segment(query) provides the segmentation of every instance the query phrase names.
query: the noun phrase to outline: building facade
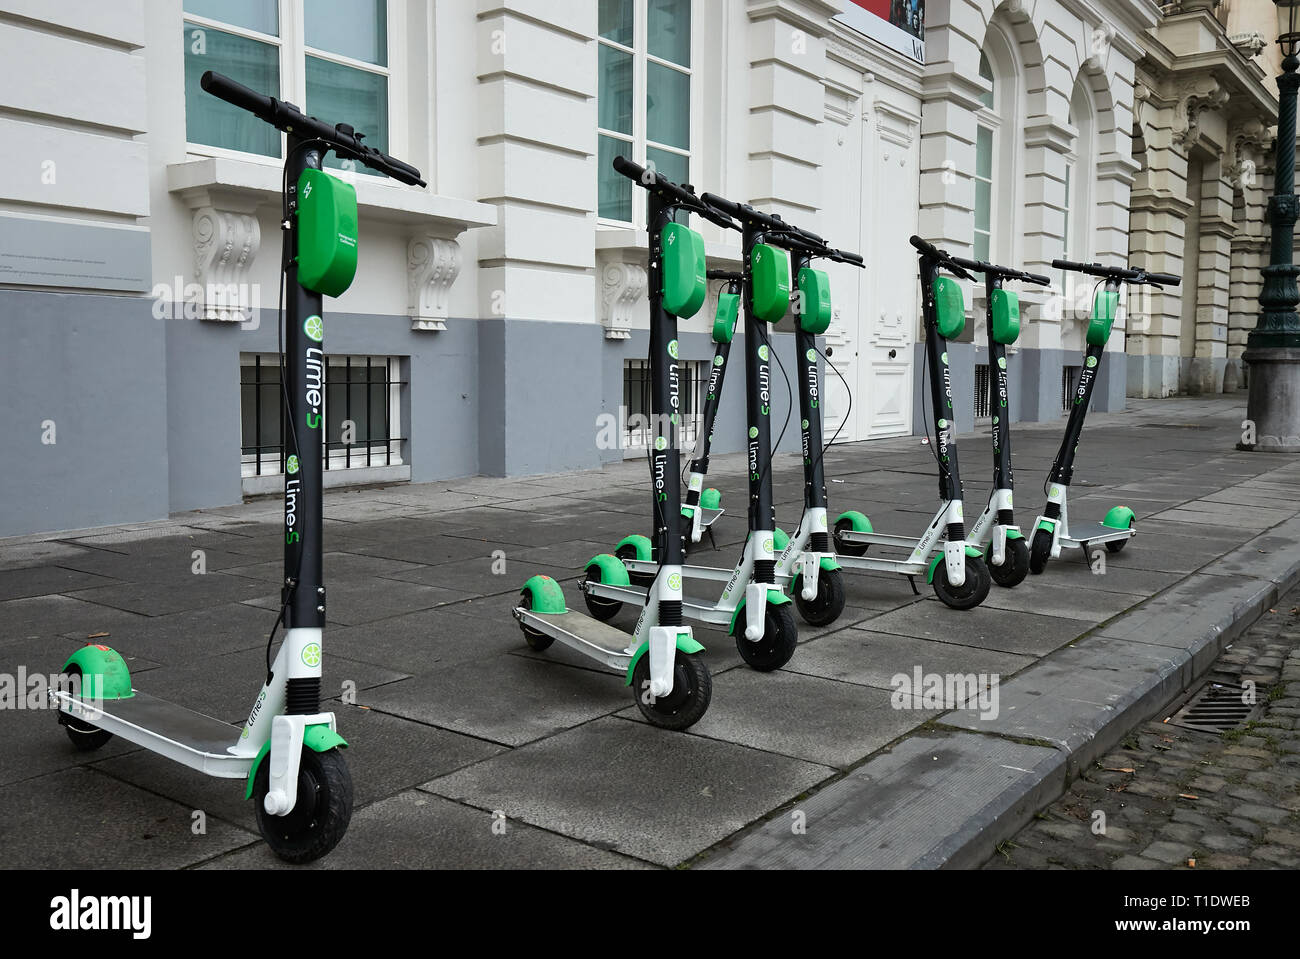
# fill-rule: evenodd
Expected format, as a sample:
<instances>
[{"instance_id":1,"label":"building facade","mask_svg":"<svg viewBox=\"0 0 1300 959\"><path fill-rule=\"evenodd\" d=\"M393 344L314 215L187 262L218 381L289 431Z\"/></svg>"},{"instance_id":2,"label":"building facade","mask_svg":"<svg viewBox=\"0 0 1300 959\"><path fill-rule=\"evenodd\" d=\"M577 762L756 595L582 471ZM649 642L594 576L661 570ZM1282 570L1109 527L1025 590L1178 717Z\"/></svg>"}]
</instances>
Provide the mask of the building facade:
<instances>
[{"instance_id":1,"label":"building facade","mask_svg":"<svg viewBox=\"0 0 1300 959\"><path fill-rule=\"evenodd\" d=\"M277 325L282 137L202 93L197 79L210 68L334 121L344 120L426 175L427 191L396 185L361 170L333 170L357 185L362 246L356 283L327 309L329 485L430 480L478 474L516 476L594 467L643 452L648 324L644 196L609 168L620 152L703 189L774 211L867 258L867 270L831 269L836 314L826 338L826 433L843 441L924 432L916 260L906 238L915 232L951 250L1052 275L1053 291L1021 291L1025 330L1014 354L1013 420L1058 419L1080 363L1090 292L1051 268L1052 258L1136 264L1185 276L1183 291L1127 299L1093 405L1113 411L1135 397L1234 388L1259 286L1276 92L1270 85L1271 3L1222 10L1193 0L1163 11L1145 0L932 0L927 4L845 0L251 0L0 0L0 374L7 398L1 413L0 536L147 520L277 490L281 483ZM961 429L978 424L977 385L986 377L982 288L971 287L967 330L951 350L956 391L973 399ZM699 411L711 348L712 303L680 326L688 413ZM720 410L714 449L741 449L744 401L734 378ZM739 237L698 221L713 267L738 264ZM778 383L774 422L783 423L790 404ZM777 330L778 355L791 356L791 337ZM780 448L798 448L793 424Z\"/></svg>"}]
</instances>

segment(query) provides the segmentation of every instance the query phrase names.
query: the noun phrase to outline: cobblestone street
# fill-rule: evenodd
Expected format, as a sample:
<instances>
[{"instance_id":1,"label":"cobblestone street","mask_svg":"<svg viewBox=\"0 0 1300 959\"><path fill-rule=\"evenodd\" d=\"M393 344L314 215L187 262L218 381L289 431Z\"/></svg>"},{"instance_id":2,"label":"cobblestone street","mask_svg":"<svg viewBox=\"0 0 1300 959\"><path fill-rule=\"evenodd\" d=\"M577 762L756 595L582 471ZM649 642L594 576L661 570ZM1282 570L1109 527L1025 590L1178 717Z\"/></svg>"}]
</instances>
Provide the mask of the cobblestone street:
<instances>
[{"instance_id":1,"label":"cobblestone street","mask_svg":"<svg viewBox=\"0 0 1300 959\"><path fill-rule=\"evenodd\" d=\"M1219 657L1207 680L1228 683L1255 682L1262 713L1240 729L1220 735L1184 729L1164 722L1177 704L1131 733L1120 745L1072 783L1067 792L993 855L985 869L1181 869L1300 868L1300 590L1293 590Z\"/></svg>"}]
</instances>

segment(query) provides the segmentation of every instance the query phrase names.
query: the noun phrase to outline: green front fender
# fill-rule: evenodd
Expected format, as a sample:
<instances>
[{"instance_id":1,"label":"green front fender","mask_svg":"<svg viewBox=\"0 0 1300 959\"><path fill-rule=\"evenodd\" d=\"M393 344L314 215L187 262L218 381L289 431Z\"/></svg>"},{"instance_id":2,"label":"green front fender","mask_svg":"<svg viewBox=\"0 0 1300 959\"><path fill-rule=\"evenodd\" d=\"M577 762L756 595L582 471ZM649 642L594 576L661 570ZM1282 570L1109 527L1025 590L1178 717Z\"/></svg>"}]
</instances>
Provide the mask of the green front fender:
<instances>
[{"instance_id":1,"label":"green front fender","mask_svg":"<svg viewBox=\"0 0 1300 959\"><path fill-rule=\"evenodd\" d=\"M1035 530L1044 530L1050 533L1055 533L1056 525L1054 521L1047 519L1040 519L1036 525Z\"/></svg>"},{"instance_id":2,"label":"green front fender","mask_svg":"<svg viewBox=\"0 0 1300 959\"><path fill-rule=\"evenodd\" d=\"M304 732L304 745L316 752L323 753L334 748L345 748L349 745L340 735L326 724L319 724L308 727ZM259 769L270 749L270 740L268 739L259 752L250 770L247 781L245 799L252 799L255 779Z\"/></svg>"},{"instance_id":3,"label":"green front fender","mask_svg":"<svg viewBox=\"0 0 1300 959\"><path fill-rule=\"evenodd\" d=\"M926 579L927 583L932 584L934 576L939 564L944 559L944 555L941 550L931 562L928 570ZM971 558L982 559L984 554L976 547L968 545L964 551L966 556Z\"/></svg>"},{"instance_id":4,"label":"green front fender","mask_svg":"<svg viewBox=\"0 0 1300 959\"><path fill-rule=\"evenodd\" d=\"M843 568L833 556L823 556L820 560L819 566L822 571L829 572L839 571Z\"/></svg>"},{"instance_id":5,"label":"green front fender","mask_svg":"<svg viewBox=\"0 0 1300 959\"><path fill-rule=\"evenodd\" d=\"M769 589L767 592L767 600L769 605L779 606L790 603L791 599L782 590L776 589ZM746 601L742 599L733 613L729 627L728 634L734 636L738 619L745 607Z\"/></svg>"},{"instance_id":6,"label":"green front fender","mask_svg":"<svg viewBox=\"0 0 1300 959\"><path fill-rule=\"evenodd\" d=\"M635 551L635 560L646 562L652 562L652 545L650 539L644 535L634 534L624 538L618 543L614 551L616 554L626 546L631 546Z\"/></svg>"},{"instance_id":7,"label":"green front fender","mask_svg":"<svg viewBox=\"0 0 1300 959\"><path fill-rule=\"evenodd\" d=\"M1013 530L1008 530L1005 537L1009 540L1023 539L1025 538L1023 534L1020 530L1017 529Z\"/></svg>"},{"instance_id":8,"label":"green front fender","mask_svg":"<svg viewBox=\"0 0 1300 959\"><path fill-rule=\"evenodd\" d=\"M1125 506L1117 506L1108 512L1102 522L1105 526L1117 529L1128 529L1132 527L1135 521L1135 514L1133 510Z\"/></svg>"},{"instance_id":9,"label":"green front fender","mask_svg":"<svg viewBox=\"0 0 1300 959\"><path fill-rule=\"evenodd\" d=\"M622 561L612 554L601 554L590 560L585 569L589 576L593 566L600 571L600 583L615 586L630 586L631 582L627 570Z\"/></svg>"},{"instance_id":10,"label":"green front fender","mask_svg":"<svg viewBox=\"0 0 1300 959\"><path fill-rule=\"evenodd\" d=\"M680 652L687 655L693 655L704 651L704 647L694 639L691 633L679 633L676 640L676 649ZM648 651L648 642L643 642L633 656L628 666L625 686L631 686L634 671L639 661Z\"/></svg>"},{"instance_id":11,"label":"green front fender","mask_svg":"<svg viewBox=\"0 0 1300 959\"><path fill-rule=\"evenodd\" d=\"M79 669L82 677L81 698L112 700L128 699L134 696L128 667L121 655L110 647L97 644L89 644L78 649L68 658L63 667L65 673L72 665Z\"/></svg>"},{"instance_id":12,"label":"green front fender","mask_svg":"<svg viewBox=\"0 0 1300 959\"><path fill-rule=\"evenodd\" d=\"M774 530L773 543L773 553L778 556L781 555L789 544L790 538L786 532L778 527Z\"/></svg>"},{"instance_id":13,"label":"green front fender","mask_svg":"<svg viewBox=\"0 0 1300 959\"><path fill-rule=\"evenodd\" d=\"M721 508L721 492L715 488L710 488L703 491L700 501L701 507L707 509L717 509Z\"/></svg>"}]
</instances>

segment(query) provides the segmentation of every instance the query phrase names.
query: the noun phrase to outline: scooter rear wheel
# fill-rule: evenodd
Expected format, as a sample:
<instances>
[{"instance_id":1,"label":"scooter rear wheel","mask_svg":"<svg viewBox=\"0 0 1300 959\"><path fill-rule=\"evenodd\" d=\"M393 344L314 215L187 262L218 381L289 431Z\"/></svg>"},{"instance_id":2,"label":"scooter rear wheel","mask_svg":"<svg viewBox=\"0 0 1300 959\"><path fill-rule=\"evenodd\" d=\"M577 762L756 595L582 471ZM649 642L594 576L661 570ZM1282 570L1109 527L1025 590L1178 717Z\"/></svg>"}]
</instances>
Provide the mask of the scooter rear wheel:
<instances>
[{"instance_id":1,"label":"scooter rear wheel","mask_svg":"<svg viewBox=\"0 0 1300 959\"><path fill-rule=\"evenodd\" d=\"M706 712L711 701L712 679L707 666L698 654L676 653L674 662L673 689L666 697L655 697L650 694L650 658L648 650L640 659L634 669L632 686L637 705L645 719L654 726L675 731L682 731L695 724Z\"/></svg>"},{"instance_id":2,"label":"scooter rear wheel","mask_svg":"<svg viewBox=\"0 0 1300 959\"><path fill-rule=\"evenodd\" d=\"M758 641L751 641L744 636L744 611L738 616L735 631L735 638L738 651L745 662L752 668L761 672L773 671L785 665L791 658L797 648L798 639L797 628L789 603L775 606L769 604L766 609L764 634Z\"/></svg>"},{"instance_id":3,"label":"scooter rear wheel","mask_svg":"<svg viewBox=\"0 0 1300 959\"><path fill-rule=\"evenodd\" d=\"M993 551L991 543L986 551L985 561L993 582L1004 588L1012 588L1020 584L1028 576L1030 564L1030 549L1023 539L1008 539L1005 546L1004 561L1000 566L993 563Z\"/></svg>"},{"instance_id":4,"label":"scooter rear wheel","mask_svg":"<svg viewBox=\"0 0 1300 959\"><path fill-rule=\"evenodd\" d=\"M1034 534L1031 547L1029 568L1032 573L1036 575L1040 574L1046 569L1050 556L1052 541L1052 533L1045 529L1037 529Z\"/></svg>"},{"instance_id":5,"label":"scooter rear wheel","mask_svg":"<svg viewBox=\"0 0 1300 959\"><path fill-rule=\"evenodd\" d=\"M982 559L965 556L965 582L960 586L954 586L949 581L946 562L941 561L936 568L932 584L935 594L945 605L958 610L966 610L979 606L987 596L991 587L991 579L989 570Z\"/></svg>"},{"instance_id":6,"label":"scooter rear wheel","mask_svg":"<svg viewBox=\"0 0 1300 959\"><path fill-rule=\"evenodd\" d=\"M88 752L99 749L113 738L113 734L73 716L65 714L59 711L59 720L70 740L79 751ZM61 675L68 677L79 677L83 674L80 667L73 665Z\"/></svg>"},{"instance_id":7,"label":"scooter rear wheel","mask_svg":"<svg viewBox=\"0 0 1300 959\"><path fill-rule=\"evenodd\" d=\"M353 785L347 765L338 748L321 753L304 746L298 776L297 797L294 809L284 816L271 815L265 811L264 800L269 788L270 760L264 759L255 778L253 794L259 831L274 853L285 862L301 864L319 859L335 847L348 829L353 805Z\"/></svg>"},{"instance_id":8,"label":"scooter rear wheel","mask_svg":"<svg viewBox=\"0 0 1300 959\"><path fill-rule=\"evenodd\" d=\"M860 557L866 554L870 544L845 542L841 537L842 532L853 531L853 526L851 521L847 519L841 519L836 522L833 531L833 538L836 554L854 557Z\"/></svg>"},{"instance_id":9,"label":"scooter rear wheel","mask_svg":"<svg viewBox=\"0 0 1300 959\"><path fill-rule=\"evenodd\" d=\"M592 617L601 622L607 622L616 616L621 610L623 605L621 601L607 599L594 596L584 590L583 595L586 606ZM602 581L600 566L593 565L586 570L586 581L598 583Z\"/></svg>"},{"instance_id":10,"label":"scooter rear wheel","mask_svg":"<svg viewBox=\"0 0 1300 959\"><path fill-rule=\"evenodd\" d=\"M520 627L528 646L533 650L539 652L543 651L550 647L554 641L554 638L529 627L521 622ZM525 590L521 592L521 607L527 610L532 610L532 595L530 591Z\"/></svg>"},{"instance_id":11,"label":"scooter rear wheel","mask_svg":"<svg viewBox=\"0 0 1300 959\"><path fill-rule=\"evenodd\" d=\"M819 627L828 625L836 621L842 612L846 601L845 591L842 574L839 570L819 570L817 593L814 599L810 601L804 600L802 596L802 575L796 576L792 585L793 598L802 618L811 625Z\"/></svg>"}]
</instances>

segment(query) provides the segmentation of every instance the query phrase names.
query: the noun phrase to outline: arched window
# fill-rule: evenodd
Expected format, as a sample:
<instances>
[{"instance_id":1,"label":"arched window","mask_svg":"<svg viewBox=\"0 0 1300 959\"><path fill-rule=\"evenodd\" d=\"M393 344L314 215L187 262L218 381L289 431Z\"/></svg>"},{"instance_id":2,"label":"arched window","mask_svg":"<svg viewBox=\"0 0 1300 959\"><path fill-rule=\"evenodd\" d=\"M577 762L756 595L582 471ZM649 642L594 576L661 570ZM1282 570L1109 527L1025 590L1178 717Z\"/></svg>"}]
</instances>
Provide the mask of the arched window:
<instances>
[{"instance_id":1,"label":"arched window","mask_svg":"<svg viewBox=\"0 0 1300 959\"><path fill-rule=\"evenodd\" d=\"M977 114L974 180L975 187L973 248L976 257L996 262L1018 262L1017 195L1018 151L1022 142L1020 128L1024 112L1020 103L1019 61L1006 34L995 22L987 31L979 65L979 74L991 88L982 94Z\"/></svg>"},{"instance_id":2,"label":"arched window","mask_svg":"<svg viewBox=\"0 0 1300 959\"><path fill-rule=\"evenodd\" d=\"M978 74L990 84L990 89L981 95L980 101L982 105L977 126L975 172L974 229L973 246L975 259L988 261L990 257L993 203L993 173L996 130L999 124L995 109L997 85L987 54L981 53Z\"/></svg>"},{"instance_id":3,"label":"arched window","mask_svg":"<svg viewBox=\"0 0 1300 959\"><path fill-rule=\"evenodd\" d=\"M1095 141L1096 121L1091 96L1084 80L1081 76L1074 86L1070 105L1069 122L1077 131L1073 149L1066 157L1065 176L1065 214L1063 228L1063 258L1083 262L1090 262L1094 252L1092 225L1091 185L1094 179L1097 150Z\"/></svg>"}]
</instances>

